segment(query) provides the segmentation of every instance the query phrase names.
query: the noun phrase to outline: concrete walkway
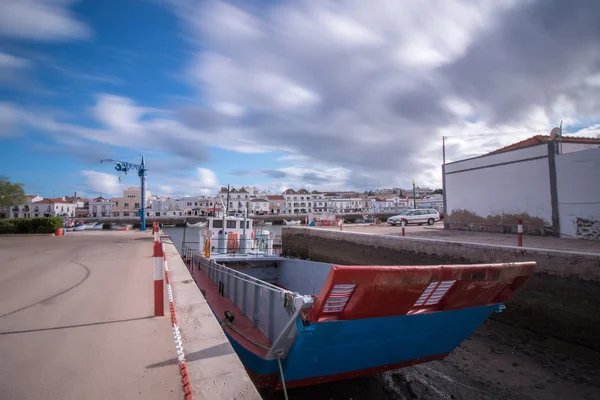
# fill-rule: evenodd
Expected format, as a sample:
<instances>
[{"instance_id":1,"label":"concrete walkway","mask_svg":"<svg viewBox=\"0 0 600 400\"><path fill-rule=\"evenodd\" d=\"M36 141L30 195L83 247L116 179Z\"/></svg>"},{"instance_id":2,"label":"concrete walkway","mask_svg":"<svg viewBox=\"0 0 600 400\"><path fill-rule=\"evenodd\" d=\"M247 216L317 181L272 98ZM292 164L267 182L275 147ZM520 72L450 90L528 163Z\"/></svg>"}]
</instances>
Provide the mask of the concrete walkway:
<instances>
[{"instance_id":1,"label":"concrete walkway","mask_svg":"<svg viewBox=\"0 0 600 400\"><path fill-rule=\"evenodd\" d=\"M65 237L0 237L0 399L183 399L183 390L177 365L161 363L176 356L168 310L165 308L165 317L153 318L153 282L152 237L150 232L70 232Z\"/></svg>"},{"instance_id":2,"label":"concrete walkway","mask_svg":"<svg viewBox=\"0 0 600 400\"><path fill-rule=\"evenodd\" d=\"M406 236L411 237L428 238L452 242L509 246L517 246L517 234L509 234L448 230L444 230L442 223L437 223L432 226L426 226L410 225L406 227ZM600 254L600 241L561 238L523 235L523 246L528 248L547 249L578 252L595 253ZM356 232L383 235L389 235L396 236L401 235L401 226L378 225L355 225L349 224L343 226L343 230L347 232ZM318 229L339 230L338 226L334 227L318 227Z\"/></svg>"}]
</instances>

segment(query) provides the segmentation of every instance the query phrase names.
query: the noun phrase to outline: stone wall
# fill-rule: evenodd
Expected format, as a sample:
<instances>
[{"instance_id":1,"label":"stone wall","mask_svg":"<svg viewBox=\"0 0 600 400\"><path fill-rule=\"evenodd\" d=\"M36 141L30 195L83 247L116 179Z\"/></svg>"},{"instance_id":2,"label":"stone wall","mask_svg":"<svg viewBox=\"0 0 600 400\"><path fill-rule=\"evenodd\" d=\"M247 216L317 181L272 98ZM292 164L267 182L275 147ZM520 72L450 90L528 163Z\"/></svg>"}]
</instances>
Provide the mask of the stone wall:
<instances>
[{"instance_id":1,"label":"stone wall","mask_svg":"<svg viewBox=\"0 0 600 400\"><path fill-rule=\"evenodd\" d=\"M588 253L578 253L555 250L537 250L507 246L447 242L442 240L388 236L293 227L283 229L283 252L298 257L325 262L352 265L425 265L537 261L536 273L507 304L507 310L497 316L499 320L543 334L600 350L600 262L600 256Z\"/></svg>"},{"instance_id":2,"label":"stone wall","mask_svg":"<svg viewBox=\"0 0 600 400\"><path fill-rule=\"evenodd\" d=\"M600 240L600 220L588 218L576 218L577 230L576 232L577 236L584 239Z\"/></svg>"}]
</instances>

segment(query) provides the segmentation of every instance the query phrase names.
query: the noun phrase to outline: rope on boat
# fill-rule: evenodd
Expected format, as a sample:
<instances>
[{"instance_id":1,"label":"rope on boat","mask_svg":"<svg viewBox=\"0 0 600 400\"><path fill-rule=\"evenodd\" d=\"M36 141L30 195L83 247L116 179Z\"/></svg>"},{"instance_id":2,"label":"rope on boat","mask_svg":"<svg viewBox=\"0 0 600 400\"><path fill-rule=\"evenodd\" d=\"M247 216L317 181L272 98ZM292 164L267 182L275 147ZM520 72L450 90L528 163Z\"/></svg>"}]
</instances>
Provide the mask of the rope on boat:
<instances>
[{"instance_id":1,"label":"rope on boat","mask_svg":"<svg viewBox=\"0 0 600 400\"><path fill-rule=\"evenodd\" d=\"M277 354L277 359L279 367L280 374L283 387L284 394L285 400L288 400L288 396L287 391L285 380L282 366L280 356L281 355Z\"/></svg>"}]
</instances>

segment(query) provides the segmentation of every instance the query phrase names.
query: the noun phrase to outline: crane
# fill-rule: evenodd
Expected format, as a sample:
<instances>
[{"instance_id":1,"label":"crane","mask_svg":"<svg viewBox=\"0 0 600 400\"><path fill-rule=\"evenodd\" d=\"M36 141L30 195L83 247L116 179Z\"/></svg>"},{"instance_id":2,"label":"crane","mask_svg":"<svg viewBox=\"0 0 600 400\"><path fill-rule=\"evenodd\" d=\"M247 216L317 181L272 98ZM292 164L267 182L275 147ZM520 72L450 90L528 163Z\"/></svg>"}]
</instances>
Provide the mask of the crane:
<instances>
[{"instance_id":1,"label":"crane","mask_svg":"<svg viewBox=\"0 0 600 400\"><path fill-rule=\"evenodd\" d=\"M140 178L141 184L141 207L138 212L141 219L141 225L140 230L145 232L146 228L146 189L147 171L144 160L143 155L141 159L141 164L135 164L127 162L110 159L104 159L99 162L104 163L109 163L116 164L115 170L126 173L131 170L136 170Z\"/></svg>"}]
</instances>

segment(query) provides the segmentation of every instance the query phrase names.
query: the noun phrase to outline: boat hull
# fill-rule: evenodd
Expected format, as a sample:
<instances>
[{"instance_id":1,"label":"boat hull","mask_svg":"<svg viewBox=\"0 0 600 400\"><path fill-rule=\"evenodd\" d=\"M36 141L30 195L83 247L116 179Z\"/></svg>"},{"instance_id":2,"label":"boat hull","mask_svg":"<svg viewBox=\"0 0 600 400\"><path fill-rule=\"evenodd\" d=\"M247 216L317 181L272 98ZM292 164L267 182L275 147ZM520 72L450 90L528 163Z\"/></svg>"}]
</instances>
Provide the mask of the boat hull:
<instances>
[{"instance_id":1,"label":"boat hull","mask_svg":"<svg viewBox=\"0 0 600 400\"><path fill-rule=\"evenodd\" d=\"M305 327L298 321L298 335L288 355L282 362L287 388L305 386L359 377L444 358L472 333L496 309L497 304L463 309L417 315L321 322ZM281 388L277 360L267 360L250 351L240 344L233 336L226 332L229 339L256 386Z\"/></svg>"}]
</instances>

